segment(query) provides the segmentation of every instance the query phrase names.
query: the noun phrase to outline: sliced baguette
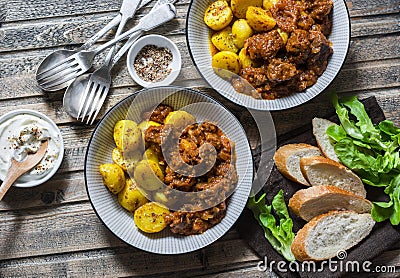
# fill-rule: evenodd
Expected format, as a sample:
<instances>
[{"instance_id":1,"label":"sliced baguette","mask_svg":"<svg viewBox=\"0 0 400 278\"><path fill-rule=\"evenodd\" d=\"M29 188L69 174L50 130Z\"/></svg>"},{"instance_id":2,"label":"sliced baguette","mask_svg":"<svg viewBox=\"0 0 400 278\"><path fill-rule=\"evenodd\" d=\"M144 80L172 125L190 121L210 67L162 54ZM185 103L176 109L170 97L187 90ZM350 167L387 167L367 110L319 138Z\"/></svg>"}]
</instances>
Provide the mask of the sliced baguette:
<instances>
[{"instance_id":1,"label":"sliced baguette","mask_svg":"<svg viewBox=\"0 0 400 278\"><path fill-rule=\"evenodd\" d=\"M331 211L331 212L315 217L302 228L296 235L292 243L291 248L292 252L297 260L301 261L310 260L317 261L326 260L335 257L339 251L347 250L354 246L364 239L371 231L375 223L369 213L360 214L350 211Z\"/></svg>"},{"instance_id":2,"label":"sliced baguette","mask_svg":"<svg viewBox=\"0 0 400 278\"><path fill-rule=\"evenodd\" d=\"M313 132L313 133L316 139L317 144L324 156L329 158L337 162L341 162L340 161L336 154L334 148L334 144L333 146L332 141L326 133L327 128L332 125L338 125L326 119L319 118L315 118L312 120Z\"/></svg>"},{"instance_id":3,"label":"sliced baguette","mask_svg":"<svg viewBox=\"0 0 400 278\"><path fill-rule=\"evenodd\" d=\"M359 213L367 213L371 211L372 203L366 199L347 191L334 186L330 186L322 185L300 190L295 193L289 201L289 207L293 212L304 220L309 221L316 216L335 210L344 210L353 211Z\"/></svg>"},{"instance_id":4,"label":"sliced baguette","mask_svg":"<svg viewBox=\"0 0 400 278\"><path fill-rule=\"evenodd\" d=\"M348 191L360 196L364 198L366 197L366 191L362 182L360 178L350 170L346 167L339 163L324 157L320 156L313 157L304 157L300 159L300 166L301 172L309 184L313 186L330 185L336 186L340 188Z\"/></svg>"},{"instance_id":5,"label":"sliced baguette","mask_svg":"<svg viewBox=\"0 0 400 278\"><path fill-rule=\"evenodd\" d=\"M316 156L321 155L319 148L308 144L301 143L299 144L288 144L281 147L277 150L274 156L274 160L276 165L278 169L284 176L293 181L309 186L309 184L303 176L300 169L300 158L305 157Z\"/></svg>"}]
</instances>

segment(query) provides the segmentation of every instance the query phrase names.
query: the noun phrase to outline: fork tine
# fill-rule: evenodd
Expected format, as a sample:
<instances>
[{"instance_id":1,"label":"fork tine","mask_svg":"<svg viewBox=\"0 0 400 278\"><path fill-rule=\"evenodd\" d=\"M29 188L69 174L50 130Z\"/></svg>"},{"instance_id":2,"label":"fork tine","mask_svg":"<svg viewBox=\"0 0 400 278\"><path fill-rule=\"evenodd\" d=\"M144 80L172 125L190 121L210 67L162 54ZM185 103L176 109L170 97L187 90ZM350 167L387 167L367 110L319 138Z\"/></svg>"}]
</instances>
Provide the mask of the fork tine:
<instances>
[{"instance_id":1,"label":"fork tine","mask_svg":"<svg viewBox=\"0 0 400 278\"><path fill-rule=\"evenodd\" d=\"M104 91L100 99L99 103L97 107L96 112L92 119L92 122L91 120L90 125L92 125L101 109L101 107L102 107L107 95L109 90L109 86L107 86Z\"/></svg>"},{"instance_id":2,"label":"fork tine","mask_svg":"<svg viewBox=\"0 0 400 278\"><path fill-rule=\"evenodd\" d=\"M95 93L96 92L98 87L99 87L99 84L95 83L94 82L90 93L88 98L86 99L84 111L81 118L83 122L86 115L91 104L92 104Z\"/></svg>"},{"instance_id":3,"label":"fork tine","mask_svg":"<svg viewBox=\"0 0 400 278\"><path fill-rule=\"evenodd\" d=\"M62 78L71 73L79 70L78 64L77 64L65 69L57 73L52 76L47 77L43 80L41 80L41 85L44 86L61 78Z\"/></svg>"},{"instance_id":4,"label":"fork tine","mask_svg":"<svg viewBox=\"0 0 400 278\"><path fill-rule=\"evenodd\" d=\"M53 72L57 72L61 69L57 69L56 71L56 68L64 64L69 64L71 60L73 60L75 59L75 55L73 55L69 57L68 58L61 61L57 63L51 67L37 74L37 78L40 79L42 79L50 75L52 75ZM43 76L44 75L46 76Z\"/></svg>"},{"instance_id":5,"label":"fork tine","mask_svg":"<svg viewBox=\"0 0 400 278\"><path fill-rule=\"evenodd\" d=\"M77 118L78 121L81 115L82 110L86 101L88 93L89 93L90 87L94 84L91 82L91 78L92 74L90 74L88 83L87 84L84 92L81 96L79 103L80 104L79 107ZM83 115L83 117L82 120L84 117Z\"/></svg>"},{"instance_id":6,"label":"fork tine","mask_svg":"<svg viewBox=\"0 0 400 278\"><path fill-rule=\"evenodd\" d=\"M88 124L97 106L97 104L101 95L105 88L105 86L103 85L99 85L99 89L96 92L95 97L91 105L90 113L89 113L86 124Z\"/></svg>"},{"instance_id":7,"label":"fork tine","mask_svg":"<svg viewBox=\"0 0 400 278\"><path fill-rule=\"evenodd\" d=\"M60 79L55 80L53 83L49 84L50 85L43 86L44 88L50 90L57 86L58 86L66 82L73 80L78 74L79 76L80 69L78 69L78 70L71 73L65 76L64 76Z\"/></svg>"}]
</instances>

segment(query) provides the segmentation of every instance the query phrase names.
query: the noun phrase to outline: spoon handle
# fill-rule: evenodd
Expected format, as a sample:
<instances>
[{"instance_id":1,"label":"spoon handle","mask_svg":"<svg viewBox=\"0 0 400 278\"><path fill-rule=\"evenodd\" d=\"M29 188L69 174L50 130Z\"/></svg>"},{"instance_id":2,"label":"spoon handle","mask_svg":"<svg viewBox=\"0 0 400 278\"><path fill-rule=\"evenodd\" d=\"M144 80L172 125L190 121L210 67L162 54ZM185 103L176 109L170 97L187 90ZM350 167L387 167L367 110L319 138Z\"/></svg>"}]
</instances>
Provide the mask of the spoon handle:
<instances>
[{"instance_id":1,"label":"spoon handle","mask_svg":"<svg viewBox=\"0 0 400 278\"><path fill-rule=\"evenodd\" d=\"M97 33L90 38L89 38L87 42L80 47L79 50L85 50L89 49L92 45L120 22L122 18L121 15L121 13L118 14L118 15L113 18L110 22ZM151 2L153 0L143 0L139 5L138 9L139 9Z\"/></svg>"},{"instance_id":2,"label":"spoon handle","mask_svg":"<svg viewBox=\"0 0 400 278\"><path fill-rule=\"evenodd\" d=\"M16 167L14 163L12 163L16 161L13 159L12 158L11 166L7 173L7 174L3 182L0 187L0 201L2 200L4 196L11 186L20 176L26 172L26 170L19 168L21 167Z\"/></svg>"},{"instance_id":3,"label":"spoon handle","mask_svg":"<svg viewBox=\"0 0 400 278\"><path fill-rule=\"evenodd\" d=\"M135 33L134 33L130 36L128 40L115 55L111 63L110 69L111 68L115 66L115 65L121 58L125 53L143 33L143 31L139 31ZM174 4L177 0L158 0L154 5L150 12L151 13L162 5L170 3L170 4ZM141 2L143 3L144 1L148 1L150 0L145 0Z\"/></svg>"},{"instance_id":4,"label":"spoon handle","mask_svg":"<svg viewBox=\"0 0 400 278\"><path fill-rule=\"evenodd\" d=\"M109 47L124 39L134 33L140 31L147 31L151 29L155 28L168 21L172 19L176 16L176 11L175 7L171 4L164 4L160 6L160 7L143 17L136 26L117 37L98 47L92 51L95 54L99 53Z\"/></svg>"},{"instance_id":5,"label":"spoon handle","mask_svg":"<svg viewBox=\"0 0 400 278\"><path fill-rule=\"evenodd\" d=\"M102 37L109 31L118 24L121 20L121 14L119 14L113 18L110 22L97 33L86 41L86 43L82 45L79 49L79 51L82 50L86 50L90 48L94 43Z\"/></svg>"},{"instance_id":6,"label":"spoon handle","mask_svg":"<svg viewBox=\"0 0 400 278\"><path fill-rule=\"evenodd\" d=\"M129 39L119 50L115 55L111 63L111 69L129 49L143 33L143 31L138 31L129 37Z\"/></svg>"}]
</instances>

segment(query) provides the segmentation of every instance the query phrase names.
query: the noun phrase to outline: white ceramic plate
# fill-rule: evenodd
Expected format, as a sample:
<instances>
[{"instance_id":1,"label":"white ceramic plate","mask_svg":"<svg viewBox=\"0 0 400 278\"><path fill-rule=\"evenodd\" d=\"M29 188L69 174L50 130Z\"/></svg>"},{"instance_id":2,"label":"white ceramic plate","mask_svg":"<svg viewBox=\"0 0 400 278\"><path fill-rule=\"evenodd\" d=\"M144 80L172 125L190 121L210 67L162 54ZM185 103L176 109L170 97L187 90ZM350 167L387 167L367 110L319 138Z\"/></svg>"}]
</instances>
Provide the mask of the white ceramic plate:
<instances>
[{"instance_id":1,"label":"white ceramic plate","mask_svg":"<svg viewBox=\"0 0 400 278\"><path fill-rule=\"evenodd\" d=\"M58 135L57 142L59 146L60 152L57 159L54 164L54 167L44 176L41 179L25 181L20 179L12 185L18 187L31 187L36 186L42 184L51 178L56 173L60 166L63 160L64 152L64 145L62 136L61 132L55 123L50 118L43 114L39 112L34 110L24 109L19 109L10 112L0 117L0 123L1 123L15 116L20 115L26 114L35 116L42 119L47 122L56 130ZM6 177L0 177L1 181Z\"/></svg>"},{"instance_id":2,"label":"white ceramic plate","mask_svg":"<svg viewBox=\"0 0 400 278\"><path fill-rule=\"evenodd\" d=\"M344 0L334 0L332 32L328 38L332 43L334 54L330 57L326 71L320 76L316 84L308 88L305 92L297 93L283 98L272 100L258 100L246 95L238 93L235 91L229 82L224 80L215 74L211 66L211 56L209 48L209 37L210 31L203 20L205 11L209 4L216 0L192 0L187 17L186 35L187 33L187 41L192 59L203 78L218 92L228 99L235 103L248 108L259 110L282 110L297 106L310 100L323 91L333 80L341 69L347 55L350 41L350 23L348 11Z\"/></svg>"},{"instance_id":3,"label":"white ceramic plate","mask_svg":"<svg viewBox=\"0 0 400 278\"><path fill-rule=\"evenodd\" d=\"M238 218L246 204L252 184L253 172L253 162L250 147L245 132L236 118L225 108L212 98L193 90L177 87L155 87L157 88L144 89L133 95L126 98L114 106L102 119L98 124L90 140L85 162L85 179L89 198L95 211L106 226L120 239L133 246L149 252L164 254L175 254L193 251L206 246L218 239L229 230ZM207 103L214 107L212 111L203 109L199 106L190 110L198 121L208 120L217 123L218 127L234 142L237 158L236 165L239 178L239 182L235 191L230 198L225 218L218 224L200 235L182 236L172 234L168 228L159 233L153 234L147 234L138 230L133 220L133 216L120 206L115 195L111 194L103 184L101 175L99 173L99 165L105 163L111 163L111 152L115 145L113 139L113 127L118 120L125 119L129 110L129 118L140 122L140 115L151 107L161 102L172 106L176 110L181 109L189 111L185 107L190 107L190 104Z\"/></svg>"}]
</instances>

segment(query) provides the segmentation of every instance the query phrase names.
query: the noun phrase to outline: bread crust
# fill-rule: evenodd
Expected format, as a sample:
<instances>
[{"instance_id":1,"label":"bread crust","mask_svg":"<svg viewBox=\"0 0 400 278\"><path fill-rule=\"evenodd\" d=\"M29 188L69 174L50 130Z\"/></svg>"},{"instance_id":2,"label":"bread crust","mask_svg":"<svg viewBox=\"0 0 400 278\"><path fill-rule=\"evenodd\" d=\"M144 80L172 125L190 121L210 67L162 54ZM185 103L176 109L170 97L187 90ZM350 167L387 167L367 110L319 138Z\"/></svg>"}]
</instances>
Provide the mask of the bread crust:
<instances>
[{"instance_id":1,"label":"bread crust","mask_svg":"<svg viewBox=\"0 0 400 278\"><path fill-rule=\"evenodd\" d=\"M311 229L317 224L319 220L329 215L333 214L338 213L337 211L333 211L325 214L322 214L314 218L309 222L304 225L303 228L298 231L291 245L291 250L296 259L296 260L300 261L313 260L307 253L305 249L305 244L307 235L310 229Z\"/></svg>"},{"instance_id":2,"label":"bread crust","mask_svg":"<svg viewBox=\"0 0 400 278\"><path fill-rule=\"evenodd\" d=\"M304 177L307 181L309 183L312 185L309 178L307 170L307 167L314 166L314 165L323 164L331 166L336 167L338 171L343 171L351 175L353 179L357 182L358 186L360 187L359 194L353 193L360 196L365 197L366 193L363 182L361 180L357 175L348 168L342 164L340 163L325 157L321 156L316 156L312 157L306 157L300 158L300 169Z\"/></svg>"},{"instance_id":3,"label":"bread crust","mask_svg":"<svg viewBox=\"0 0 400 278\"><path fill-rule=\"evenodd\" d=\"M295 193L289 201L289 207L294 213L302 218L307 221L311 220L306 217L301 210L306 203L312 202L320 198L330 198L333 196L337 195L344 198L350 198L356 201L364 202L366 206L372 207L372 203L368 200L358 195L356 195L346 190L339 188L335 186L327 185L319 186L312 187L305 189L300 190ZM345 210L351 210L351 205L347 202L348 206L344 205L342 209ZM327 212L333 209L327 208ZM362 213L367 211L358 211Z\"/></svg>"},{"instance_id":4,"label":"bread crust","mask_svg":"<svg viewBox=\"0 0 400 278\"><path fill-rule=\"evenodd\" d=\"M319 148L308 144L303 143L299 143L297 144L288 144L280 147L275 153L273 158L279 172L287 178L295 182L305 185L310 186L309 184L298 180L297 178L292 175L287 167L287 159L293 154L298 151L303 150L308 150L306 149L313 150L321 152Z\"/></svg>"}]
</instances>

